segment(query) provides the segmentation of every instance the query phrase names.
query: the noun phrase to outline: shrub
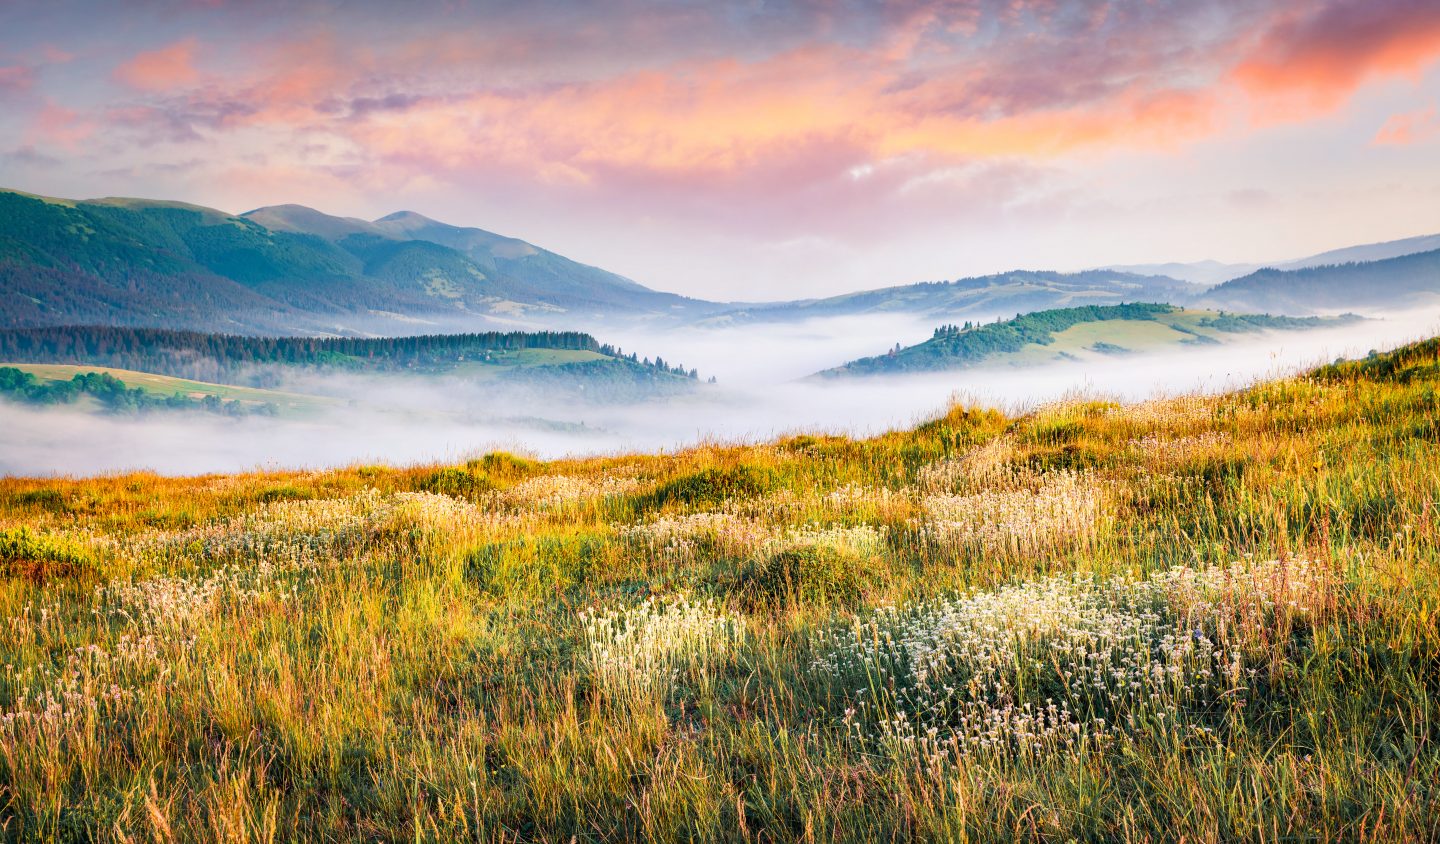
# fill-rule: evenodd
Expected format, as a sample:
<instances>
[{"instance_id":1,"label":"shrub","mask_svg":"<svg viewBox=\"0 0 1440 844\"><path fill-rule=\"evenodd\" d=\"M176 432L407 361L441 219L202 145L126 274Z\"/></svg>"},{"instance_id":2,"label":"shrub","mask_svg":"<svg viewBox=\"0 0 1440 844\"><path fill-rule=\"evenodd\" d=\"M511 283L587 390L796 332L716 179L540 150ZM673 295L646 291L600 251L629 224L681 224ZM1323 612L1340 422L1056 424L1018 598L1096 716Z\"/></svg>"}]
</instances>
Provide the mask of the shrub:
<instances>
[{"instance_id":1,"label":"shrub","mask_svg":"<svg viewBox=\"0 0 1440 844\"><path fill-rule=\"evenodd\" d=\"M92 552L80 543L61 537L35 533L24 527L0 531L0 568L7 577L20 576L38 582L60 578L73 578L95 570L96 562Z\"/></svg>"},{"instance_id":2,"label":"shrub","mask_svg":"<svg viewBox=\"0 0 1440 844\"><path fill-rule=\"evenodd\" d=\"M535 468L535 464L531 461L506 452L492 452L477 460L467 461L466 468L473 472L479 471L492 478L500 480L509 480L521 477L527 474Z\"/></svg>"},{"instance_id":3,"label":"shrub","mask_svg":"<svg viewBox=\"0 0 1440 844\"><path fill-rule=\"evenodd\" d=\"M870 583L869 560L851 549L829 545L802 545L783 549L762 559L752 559L731 576L729 586L744 602L753 606L785 602L829 604L833 603L852 604L859 600Z\"/></svg>"},{"instance_id":4,"label":"shrub","mask_svg":"<svg viewBox=\"0 0 1440 844\"><path fill-rule=\"evenodd\" d=\"M433 472L419 483L418 491L429 492L460 497L466 497L492 490L493 486L485 475L476 473L468 468L448 467Z\"/></svg>"},{"instance_id":5,"label":"shrub","mask_svg":"<svg viewBox=\"0 0 1440 844\"><path fill-rule=\"evenodd\" d=\"M316 498L314 491L289 485L282 485L264 489L257 494L256 500L261 503L268 503L284 501L307 500L312 500Z\"/></svg>"},{"instance_id":6,"label":"shrub","mask_svg":"<svg viewBox=\"0 0 1440 844\"><path fill-rule=\"evenodd\" d=\"M66 495L57 489L48 487L14 493L11 497L11 501L17 505L36 508L62 514L68 510L68 501Z\"/></svg>"},{"instance_id":7,"label":"shrub","mask_svg":"<svg viewBox=\"0 0 1440 844\"><path fill-rule=\"evenodd\" d=\"M776 487L776 479L773 470L742 464L731 467L723 468L712 467L677 477L661 485L646 497L645 503L658 507L675 501L686 505L717 504L731 498L748 498L763 495Z\"/></svg>"}]
</instances>

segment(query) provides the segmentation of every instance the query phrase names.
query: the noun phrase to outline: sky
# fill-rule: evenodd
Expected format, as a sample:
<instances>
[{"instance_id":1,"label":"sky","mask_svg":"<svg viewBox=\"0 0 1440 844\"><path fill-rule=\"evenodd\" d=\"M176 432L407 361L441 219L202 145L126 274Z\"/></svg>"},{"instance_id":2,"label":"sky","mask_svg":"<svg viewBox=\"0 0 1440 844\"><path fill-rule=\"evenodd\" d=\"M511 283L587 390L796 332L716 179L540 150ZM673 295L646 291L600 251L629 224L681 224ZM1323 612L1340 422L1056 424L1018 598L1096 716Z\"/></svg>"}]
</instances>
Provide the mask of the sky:
<instances>
[{"instance_id":1,"label":"sky","mask_svg":"<svg viewBox=\"0 0 1440 844\"><path fill-rule=\"evenodd\" d=\"M401 209L515 236L661 289L721 300L787 299L1016 269L1079 269L1102 264L1202 260L1274 262L1341 246L1440 232L1440 3L1433 0L1094 0L714 2L351 2L296 0L0 0L0 186L71 198L123 195L183 200L236 212L292 201L343 216L374 218Z\"/></svg>"}]
</instances>

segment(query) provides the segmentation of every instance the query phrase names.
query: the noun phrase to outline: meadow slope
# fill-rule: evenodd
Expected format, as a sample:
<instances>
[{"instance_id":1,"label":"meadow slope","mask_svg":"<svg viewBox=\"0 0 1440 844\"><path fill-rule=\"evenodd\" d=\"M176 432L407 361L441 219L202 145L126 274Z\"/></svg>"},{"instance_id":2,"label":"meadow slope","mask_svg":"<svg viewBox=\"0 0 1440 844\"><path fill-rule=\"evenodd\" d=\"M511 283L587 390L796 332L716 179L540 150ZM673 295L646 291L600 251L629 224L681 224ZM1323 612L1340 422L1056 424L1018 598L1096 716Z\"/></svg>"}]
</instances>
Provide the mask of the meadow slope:
<instances>
[{"instance_id":1,"label":"meadow slope","mask_svg":"<svg viewBox=\"0 0 1440 844\"><path fill-rule=\"evenodd\" d=\"M539 463L499 453L461 465L170 478L132 474L79 480L0 479L0 826L7 837L72 840L1077 840L1434 840L1440 837L1440 558L1440 339L1219 397L1184 397L1130 406L1077 400L1016 418L963 406L915 429L862 441L802 436L763 446L697 448L675 454Z\"/></svg>"}]
</instances>

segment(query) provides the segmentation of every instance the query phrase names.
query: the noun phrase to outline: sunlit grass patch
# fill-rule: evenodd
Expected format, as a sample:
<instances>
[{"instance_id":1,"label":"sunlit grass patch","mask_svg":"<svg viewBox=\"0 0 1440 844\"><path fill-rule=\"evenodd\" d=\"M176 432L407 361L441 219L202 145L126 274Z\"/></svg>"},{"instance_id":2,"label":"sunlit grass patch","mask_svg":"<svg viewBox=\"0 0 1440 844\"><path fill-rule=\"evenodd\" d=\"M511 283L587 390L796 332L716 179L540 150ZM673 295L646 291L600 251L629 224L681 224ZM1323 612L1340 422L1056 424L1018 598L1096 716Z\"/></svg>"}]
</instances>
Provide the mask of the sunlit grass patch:
<instances>
[{"instance_id":1,"label":"sunlit grass patch","mask_svg":"<svg viewBox=\"0 0 1440 844\"><path fill-rule=\"evenodd\" d=\"M20 527L0 531L0 569L5 576L25 578L40 583L57 578L73 578L96 574L98 566L97 553L91 545L68 534L40 533Z\"/></svg>"},{"instance_id":2,"label":"sunlit grass patch","mask_svg":"<svg viewBox=\"0 0 1440 844\"><path fill-rule=\"evenodd\" d=\"M1092 543L1104 532L1112 517L1106 481L1092 474L1061 471L1034 473L996 470L987 489L969 494L933 494L920 499L925 518L916 521L920 542L962 554L991 556L1006 559L1049 553Z\"/></svg>"}]
</instances>

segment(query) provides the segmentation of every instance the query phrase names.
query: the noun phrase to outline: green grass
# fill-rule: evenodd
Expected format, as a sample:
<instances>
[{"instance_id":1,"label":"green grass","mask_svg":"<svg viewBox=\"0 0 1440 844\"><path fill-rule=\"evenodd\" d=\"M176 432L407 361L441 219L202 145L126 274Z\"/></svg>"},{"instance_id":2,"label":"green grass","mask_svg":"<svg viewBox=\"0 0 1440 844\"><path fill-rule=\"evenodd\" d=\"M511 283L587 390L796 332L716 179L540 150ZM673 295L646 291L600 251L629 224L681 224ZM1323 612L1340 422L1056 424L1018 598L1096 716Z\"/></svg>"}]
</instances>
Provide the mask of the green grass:
<instances>
[{"instance_id":1,"label":"green grass","mask_svg":"<svg viewBox=\"0 0 1440 844\"><path fill-rule=\"evenodd\" d=\"M471 361L454 365L447 373L481 381L490 380L512 370L576 363L614 360L609 356L586 350L546 349L522 349L518 350L503 350L492 353L486 361L480 362Z\"/></svg>"},{"instance_id":2,"label":"green grass","mask_svg":"<svg viewBox=\"0 0 1440 844\"><path fill-rule=\"evenodd\" d=\"M215 396L223 401L235 401L255 405L272 404L284 411L311 411L337 406L339 401L327 398L283 391L223 385L144 372L99 366L50 364L22 364L0 363L4 367L11 367L34 375L44 381L67 381L78 374L94 372L107 373L117 378L130 388L139 388L159 397L167 397L177 393L192 398Z\"/></svg>"},{"instance_id":3,"label":"green grass","mask_svg":"<svg viewBox=\"0 0 1440 844\"><path fill-rule=\"evenodd\" d=\"M774 444L540 463L498 454L466 464L174 478L0 479L0 825L8 838L52 840L919 841L1430 841L1440 837L1440 383L1438 342L1219 397L1188 397L1128 407L1078 400L1017 417L961 406L915 429L864 440L800 435Z\"/></svg>"}]
</instances>

